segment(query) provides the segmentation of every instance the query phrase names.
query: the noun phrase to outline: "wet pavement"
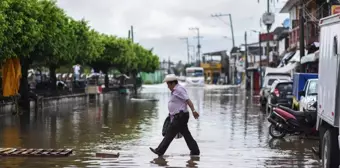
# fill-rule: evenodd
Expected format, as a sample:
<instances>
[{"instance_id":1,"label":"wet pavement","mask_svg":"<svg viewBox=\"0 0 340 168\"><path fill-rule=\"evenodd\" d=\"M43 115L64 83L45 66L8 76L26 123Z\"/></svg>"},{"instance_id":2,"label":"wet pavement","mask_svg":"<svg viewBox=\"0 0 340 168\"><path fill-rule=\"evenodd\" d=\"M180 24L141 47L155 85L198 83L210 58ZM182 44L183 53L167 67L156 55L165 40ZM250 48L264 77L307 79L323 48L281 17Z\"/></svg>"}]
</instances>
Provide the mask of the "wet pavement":
<instances>
[{"instance_id":1,"label":"wet pavement","mask_svg":"<svg viewBox=\"0 0 340 168\"><path fill-rule=\"evenodd\" d=\"M183 138L174 140L167 151L165 157L159 158L149 151L149 147L156 147L162 139L161 131L163 122L167 115L167 103L170 93L164 84L160 85L147 86L142 90L141 98L157 99L159 101L132 100L128 97L119 97L111 95L107 95L100 101L88 103L82 97L73 102L67 102L51 103L51 107L46 109L41 113L32 113L30 118L26 119L10 116L0 117L0 147L51 148L74 148L75 152L73 156L62 158L0 158L0 167L29 167L33 168L62 167L163 167L242 167L246 168L257 167L319 167L319 162L310 148L317 142L310 140L301 140L296 137L290 137L283 140L273 140L268 133L268 124L265 114L261 113L252 96L247 96L239 89L226 86L208 86L204 88L188 88L189 95L201 116L197 121L191 116L189 123L189 128L193 136L197 141L201 151L201 157L190 157L188 149ZM119 158L101 158L95 157L95 152L120 152Z\"/></svg>"}]
</instances>

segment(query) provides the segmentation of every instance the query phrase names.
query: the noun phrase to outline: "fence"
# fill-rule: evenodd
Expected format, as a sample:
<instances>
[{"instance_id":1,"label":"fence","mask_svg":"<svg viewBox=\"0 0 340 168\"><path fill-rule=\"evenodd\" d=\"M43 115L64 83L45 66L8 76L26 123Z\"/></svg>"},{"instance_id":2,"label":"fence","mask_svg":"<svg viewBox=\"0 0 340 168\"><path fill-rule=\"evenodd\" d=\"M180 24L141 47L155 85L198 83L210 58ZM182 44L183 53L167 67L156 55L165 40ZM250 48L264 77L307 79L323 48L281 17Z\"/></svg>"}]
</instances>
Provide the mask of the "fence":
<instances>
[{"instance_id":1,"label":"fence","mask_svg":"<svg viewBox=\"0 0 340 168\"><path fill-rule=\"evenodd\" d=\"M165 75L164 71L158 70L152 73L148 73L142 72L140 74L143 81L143 84L155 84L162 83L163 80Z\"/></svg>"}]
</instances>

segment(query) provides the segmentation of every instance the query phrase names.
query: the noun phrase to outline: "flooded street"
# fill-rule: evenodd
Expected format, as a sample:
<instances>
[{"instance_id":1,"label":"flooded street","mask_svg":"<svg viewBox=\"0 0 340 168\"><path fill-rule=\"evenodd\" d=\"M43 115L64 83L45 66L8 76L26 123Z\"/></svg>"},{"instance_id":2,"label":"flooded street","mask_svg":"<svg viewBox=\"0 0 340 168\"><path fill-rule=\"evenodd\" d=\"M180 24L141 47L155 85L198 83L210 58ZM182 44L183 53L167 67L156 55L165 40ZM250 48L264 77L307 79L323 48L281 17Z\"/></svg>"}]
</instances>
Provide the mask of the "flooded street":
<instances>
[{"instance_id":1,"label":"flooded street","mask_svg":"<svg viewBox=\"0 0 340 168\"><path fill-rule=\"evenodd\" d=\"M159 101L130 100L128 96L123 97L105 95L103 100L87 104L85 100L81 98L75 102L70 103L62 102L58 106L45 109L43 113L32 114L30 119L25 120L12 116L4 116L0 118L0 147L50 148L71 148L76 149L73 156L62 158L0 158L0 167L29 167L33 168L62 167L157 167L161 166L174 167L241 167L245 168L258 167L319 167L319 162L312 152L311 148L315 141L309 140L301 140L295 137L288 137L284 140L272 140L268 133L268 122L265 115L260 112L258 106L254 104L255 100L251 96L247 98L244 93L237 88L227 87L208 86L204 88L188 88L189 95L200 115L197 121L190 115L189 128L193 136L197 141L201 151L201 157L192 159L189 155L189 151L183 138L174 140L163 158L159 158L150 151L148 147L156 147L163 138L161 134L162 126L167 114L167 104L170 94L165 84L150 86L145 86L140 97L156 99ZM102 151L112 151L121 153L119 158L101 158L95 157L95 153Z\"/></svg>"}]
</instances>

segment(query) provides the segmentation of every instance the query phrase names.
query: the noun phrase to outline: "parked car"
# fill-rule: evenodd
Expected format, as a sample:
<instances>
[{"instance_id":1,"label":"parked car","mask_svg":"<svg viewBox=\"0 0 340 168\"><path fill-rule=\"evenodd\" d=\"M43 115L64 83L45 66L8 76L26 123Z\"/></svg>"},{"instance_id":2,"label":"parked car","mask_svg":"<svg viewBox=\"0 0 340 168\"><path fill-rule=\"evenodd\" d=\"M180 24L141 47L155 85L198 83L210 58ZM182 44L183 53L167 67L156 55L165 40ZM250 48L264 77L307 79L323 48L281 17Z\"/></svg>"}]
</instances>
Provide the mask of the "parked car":
<instances>
[{"instance_id":1,"label":"parked car","mask_svg":"<svg viewBox=\"0 0 340 168\"><path fill-rule=\"evenodd\" d=\"M260 99L261 109L265 111L268 110L267 102L268 98L269 94L270 96L270 91L274 82L274 81L279 80L285 80L290 81L291 79L291 77L289 73L269 73L264 77L264 81L263 86L260 92Z\"/></svg>"},{"instance_id":2,"label":"parked car","mask_svg":"<svg viewBox=\"0 0 340 168\"><path fill-rule=\"evenodd\" d=\"M300 98L299 107L299 111L303 111L316 110L314 109L308 109L310 108L314 108L314 107L310 105L315 102L317 98L318 86L318 79L309 79L306 83L304 88L302 92L301 90L299 93Z\"/></svg>"},{"instance_id":3,"label":"parked car","mask_svg":"<svg viewBox=\"0 0 340 168\"><path fill-rule=\"evenodd\" d=\"M292 107L293 97L293 93L292 95L293 89L293 82L290 80L277 80L273 82L272 87L270 91L270 95L268 97L268 103L267 108L268 106L270 110L272 108L269 104L280 105L291 108Z\"/></svg>"}]
</instances>

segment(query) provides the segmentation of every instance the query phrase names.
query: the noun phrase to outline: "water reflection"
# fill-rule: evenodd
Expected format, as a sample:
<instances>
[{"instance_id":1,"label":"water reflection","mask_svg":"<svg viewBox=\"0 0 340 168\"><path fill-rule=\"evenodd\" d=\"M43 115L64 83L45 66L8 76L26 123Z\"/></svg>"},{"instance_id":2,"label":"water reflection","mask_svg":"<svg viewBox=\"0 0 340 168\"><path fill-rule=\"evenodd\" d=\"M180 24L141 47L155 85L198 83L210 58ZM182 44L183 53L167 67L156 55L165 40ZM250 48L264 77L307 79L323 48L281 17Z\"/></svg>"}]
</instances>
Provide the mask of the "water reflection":
<instances>
[{"instance_id":1,"label":"water reflection","mask_svg":"<svg viewBox=\"0 0 340 168\"><path fill-rule=\"evenodd\" d=\"M129 96L112 96L108 95L102 96L100 100L88 103L83 99L67 103L63 101L51 103L48 108L41 112L34 113L30 116L18 118L13 116L5 117L0 117L0 147L52 148L75 148L75 155L64 158L1 158L1 166L10 167L129 167L156 167L160 166L175 167L230 167L291 167L318 166L319 163L312 153L313 141L287 138L286 140L271 140L268 134L268 124L265 117L254 103L253 95L248 95L239 89L231 88L188 88L188 92L196 108L202 114L199 120L190 117L188 126L199 145L201 150L201 157L189 157L189 151L183 139L175 139L168 150L166 156L158 158L149 151L148 146L157 146L162 139L161 130L163 122L167 115L167 104L170 93L164 84L158 86L146 86L139 97L146 99L158 99L158 101L132 101ZM119 158L100 158L94 156L97 151L120 152Z\"/></svg>"}]
</instances>

